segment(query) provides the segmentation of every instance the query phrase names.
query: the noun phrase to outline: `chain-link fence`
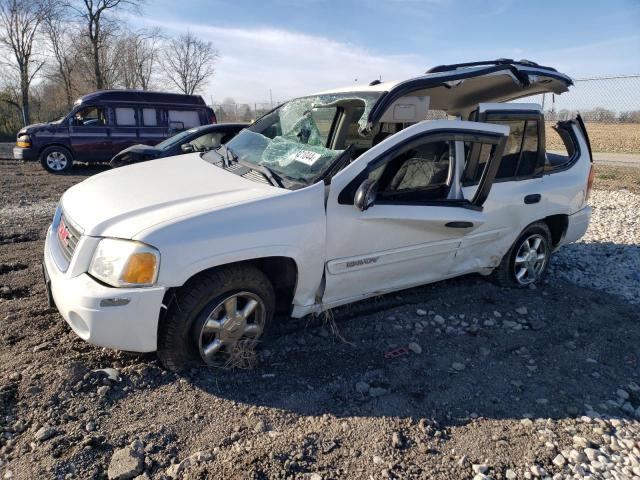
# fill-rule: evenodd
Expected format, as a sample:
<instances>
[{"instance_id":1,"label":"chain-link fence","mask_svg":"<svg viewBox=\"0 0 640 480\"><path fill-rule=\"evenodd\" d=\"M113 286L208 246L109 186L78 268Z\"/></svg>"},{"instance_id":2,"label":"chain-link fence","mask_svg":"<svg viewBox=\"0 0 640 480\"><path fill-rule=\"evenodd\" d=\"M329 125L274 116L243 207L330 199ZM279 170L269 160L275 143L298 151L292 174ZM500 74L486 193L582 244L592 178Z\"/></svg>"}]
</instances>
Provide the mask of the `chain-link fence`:
<instances>
[{"instance_id":1,"label":"chain-link fence","mask_svg":"<svg viewBox=\"0 0 640 480\"><path fill-rule=\"evenodd\" d=\"M609 76L575 79L575 84L565 93L561 95L550 94L538 95L518 100L518 102L533 102L542 105L547 123L547 148L562 148L561 140L552 128L557 121L569 119L579 113L585 121L592 145L592 149L596 152L625 153L640 153L640 73L639 75Z\"/></svg>"}]
</instances>

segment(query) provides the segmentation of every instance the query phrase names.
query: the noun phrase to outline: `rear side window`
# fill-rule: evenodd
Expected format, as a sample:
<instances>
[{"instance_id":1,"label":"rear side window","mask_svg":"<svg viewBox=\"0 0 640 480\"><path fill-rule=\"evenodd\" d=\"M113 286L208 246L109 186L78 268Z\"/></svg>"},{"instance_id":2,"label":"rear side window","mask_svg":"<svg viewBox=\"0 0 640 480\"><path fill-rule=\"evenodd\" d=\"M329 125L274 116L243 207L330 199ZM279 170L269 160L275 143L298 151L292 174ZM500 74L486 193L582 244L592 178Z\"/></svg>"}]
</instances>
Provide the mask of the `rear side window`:
<instances>
[{"instance_id":1,"label":"rear side window","mask_svg":"<svg viewBox=\"0 0 640 480\"><path fill-rule=\"evenodd\" d=\"M157 112L156 109L152 108L145 108L141 111L143 111L143 122L144 126L157 126L158 124Z\"/></svg>"},{"instance_id":2,"label":"rear side window","mask_svg":"<svg viewBox=\"0 0 640 480\"><path fill-rule=\"evenodd\" d=\"M121 126L136 126L135 110L132 108L124 108L118 107L120 108L115 108L116 125Z\"/></svg>"},{"instance_id":3,"label":"rear side window","mask_svg":"<svg viewBox=\"0 0 640 480\"><path fill-rule=\"evenodd\" d=\"M198 111L190 110L168 110L169 123L181 123L184 129L200 126L200 119Z\"/></svg>"},{"instance_id":4,"label":"rear side window","mask_svg":"<svg viewBox=\"0 0 640 480\"><path fill-rule=\"evenodd\" d=\"M497 120L488 119L487 122L497 124L509 126L510 132L503 156L496 176L496 180L513 180L517 178L524 178L532 176L535 172L538 161L539 139L538 120Z\"/></svg>"}]
</instances>

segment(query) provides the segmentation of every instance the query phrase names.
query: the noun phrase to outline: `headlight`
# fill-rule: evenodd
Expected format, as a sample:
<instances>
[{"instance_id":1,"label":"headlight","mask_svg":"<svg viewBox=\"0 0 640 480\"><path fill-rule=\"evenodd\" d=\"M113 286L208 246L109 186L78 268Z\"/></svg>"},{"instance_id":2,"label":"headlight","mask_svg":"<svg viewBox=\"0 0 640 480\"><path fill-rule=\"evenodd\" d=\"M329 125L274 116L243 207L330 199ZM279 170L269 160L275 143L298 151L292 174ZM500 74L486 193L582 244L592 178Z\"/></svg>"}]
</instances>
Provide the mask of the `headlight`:
<instances>
[{"instance_id":1,"label":"headlight","mask_svg":"<svg viewBox=\"0 0 640 480\"><path fill-rule=\"evenodd\" d=\"M128 240L105 238L98 243L91 262L89 273L100 280L115 287L132 287L150 286L154 284L157 278L160 260L160 255L157 249L140 242Z\"/></svg>"},{"instance_id":2,"label":"headlight","mask_svg":"<svg viewBox=\"0 0 640 480\"><path fill-rule=\"evenodd\" d=\"M27 134L22 134L17 137L17 140L16 145L19 147L23 148L27 148L31 147L31 140L29 135Z\"/></svg>"}]
</instances>

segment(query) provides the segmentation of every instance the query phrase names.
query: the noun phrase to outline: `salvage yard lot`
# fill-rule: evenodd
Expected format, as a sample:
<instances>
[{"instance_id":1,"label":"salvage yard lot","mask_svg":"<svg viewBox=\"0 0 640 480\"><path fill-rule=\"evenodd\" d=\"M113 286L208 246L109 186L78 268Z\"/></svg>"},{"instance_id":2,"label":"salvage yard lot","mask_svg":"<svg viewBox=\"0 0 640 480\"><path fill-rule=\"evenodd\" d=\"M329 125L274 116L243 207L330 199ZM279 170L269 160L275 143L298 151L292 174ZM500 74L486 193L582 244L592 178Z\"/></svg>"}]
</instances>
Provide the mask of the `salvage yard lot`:
<instances>
[{"instance_id":1,"label":"salvage yard lot","mask_svg":"<svg viewBox=\"0 0 640 480\"><path fill-rule=\"evenodd\" d=\"M15 478L101 478L146 472L151 479L166 476L193 478L437 478L472 478L478 471L497 479L542 474L617 471L629 478L640 475L640 317L637 310L640 258L638 214L639 169L597 166L594 221L585 242L558 251L547 283L536 289L504 290L475 275L384 296L334 311L332 318L278 319L271 339L263 346L256 369L244 371L195 370L179 375L162 371L153 355L136 355L93 347L76 338L55 310L47 308L40 270L44 234L62 191L103 168L83 167L68 176L50 176L37 165L0 160L0 474ZM109 380L101 368L114 368L121 381ZM398 358L386 358L384 353L406 346Z\"/></svg>"}]
</instances>

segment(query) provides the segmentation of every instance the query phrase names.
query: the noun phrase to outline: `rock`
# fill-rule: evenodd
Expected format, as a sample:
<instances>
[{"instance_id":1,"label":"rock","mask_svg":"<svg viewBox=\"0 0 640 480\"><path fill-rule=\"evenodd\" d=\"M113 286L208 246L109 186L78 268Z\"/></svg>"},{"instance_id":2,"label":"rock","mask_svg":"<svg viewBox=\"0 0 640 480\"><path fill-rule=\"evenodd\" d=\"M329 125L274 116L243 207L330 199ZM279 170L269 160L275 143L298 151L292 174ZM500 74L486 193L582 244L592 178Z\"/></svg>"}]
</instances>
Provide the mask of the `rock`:
<instances>
[{"instance_id":1,"label":"rock","mask_svg":"<svg viewBox=\"0 0 640 480\"><path fill-rule=\"evenodd\" d=\"M587 459L585 455L581 452L575 449L572 449L569 453L569 459L572 463L576 463L577 464L585 462Z\"/></svg>"},{"instance_id":2,"label":"rock","mask_svg":"<svg viewBox=\"0 0 640 480\"><path fill-rule=\"evenodd\" d=\"M438 315L435 315L433 319L436 323L436 324L440 325L444 325L445 324L445 320L442 316Z\"/></svg>"},{"instance_id":3,"label":"rock","mask_svg":"<svg viewBox=\"0 0 640 480\"><path fill-rule=\"evenodd\" d=\"M43 442L52 438L58 434L57 429L52 427L42 427L36 432L34 436L36 441Z\"/></svg>"},{"instance_id":4,"label":"rock","mask_svg":"<svg viewBox=\"0 0 640 480\"><path fill-rule=\"evenodd\" d=\"M583 437L579 436L575 435L577 436L573 436L573 443L574 447L583 449L588 447L592 444L591 443L590 441Z\"/></svg>"},{"instance_id":5,"label":"rock","mask_svg":"<svg viewBox=\"0 0 640 480\"><path fill-rule=\"evenodd\" d=\"M464 364L459 362L454 362L451 366L452 369L459 372L459 371L463 371L466 368Z\"/></svg>"},{"instance_id":6,"label":"rock","mask_svg":"<svg viewBox=\"0 0 640 480\"><path fill-rule=\"evenodd\" d=\"M264 433L267 429L266 425L264 421L261 420L257 422L254 427L254 432L257 433Z\"/></svg>"},{"instance_id":7,"label":"rock","mask_svg":"<svg viewBox=\"0 0 640 480\"><path fill-rule=\"evenodd\" d=\"M565 465L566 461L565 457L561 454L557 454L552 461L553 464L559 467L563 467Z\"/></svg>"},{"instance_id":8,"label":"rock","mask_svg":"<svg viewBox=\"0 0 640 480\"><path fill-rule=\"evenodd\" d=\"M110 387L108 386L102 386L97 389L97 393L98 395L103 397L107 395L110 389Z\"/></svg>"},{"instance_id":9,"label":"rock","mask_svg":"<svg viewBox=\"0 0 640 480\"><path fill-rule=\"evenodd\" d=\"M534 465L530 467L530 469L531 473L536 477L542 477L546 475L546 471L541 467L537 465Z\"/></svg>"},{"instance_id":10,"label":"rock","mask_svg":"<svg viewBox=\"0 0 640 480\"><path fill-rule=\"evenodd\" d=\"M409 350L416 354L420 354L422 353L422 349L420 345L414 342L410 342L408 346Z\"/></svg>"},{"instance_id":11,"label":"rock","mask_svg":"<svg viewBox=\"0 0 640 480\"><path fill-rule=\"evenodd\" d=\"M483 322L483 324L484 326L489 327L495 326L496 321L492 319L488 319Z\"/></svg>"},{"instance_id":12,"label":"rock","mask_svg":"<svg viewBox=\"0 0 640 480\"><path fill-rule=\"evenodd\" d=\"M533 425L533 421L532 420L528 418L523 418L525 419L521 419L520 422L523 426L528 427L532 426Z\"/></svg>"},{"instance_id":13,"label":"rock","mask_svg":"<svg viewBox=\"0 0 640 480\"><path fill-rule=\"evenodd\" d=\"M422 309L417 309L416 312L417 315L420 316L425 316L427 315L427 311Z\"/></svg>"},{"instance_id":14,"label":"rock","mask_svg":"<svg viewBox=\"0 0 640 480\"><path fill-rule=\"evenodd\" d=\"M629 398L629 394L626 390L622 389L618 389L616 392L616 396L624 401L628 400Z\"/></svg>"},{"instance_id":15,"label":"rock","mask_svg":"<svg viewBox=\"0 0 640 480\"><path fill-rule=\"evenodd\" d=\"M505 477L509 480L515 480L517 477L517 475L515 471L511 469L507 469L505 473Z\"/></svg>"},{"instance_id":16,"label":"rock","mask_svg":"<svg viewBox=\"0 0 640 480\"><path fill-rule=\"evenodd\" d=\"M515 309L516 313L517 313L520 315L526 315L528 314L528 310L526 306L522 306Z\"/></svg>"},{"instance_id":17,"label":"rock","mask_svg":"<svg viewBox=\"0 0 640 480\"><path fill-rule=\"evenodd\" d=\"M496 318L501 318L502 316L502 314L500 312L496 311L494 311L493 314Z\"/></svg>"},{"instance_id":18,"label":"rock","mask_svg":"<svg viewBox=\"0 0 640 480\"><path fill-rule=\"evenodd\" d=\"M118 382L122 380L120 374L118 370L113 368L104 368L102 369L93 370L94 373L98 373L103 375L105 376L110 380L114 382Z\"/></svg>"},{"instance_id":19,"label":"rock","mask_svg":"<svg viewBox=\"0 0 640 480\"><path fill-rule=\"evenodd\" d=\"M393 448L400 449L404 447L405 441L402 434L399 432L393 432L392 437L391 444Z\"/></svg>"},{"instance_id":20,"label":"rock","mask_svg":"<svg viewBox=\"0 0 640 480\"><path fill-rule=\"evenodd\" d=\"M590 461L595 461L597 460L600 453L599 451L592 448L584 448L584 453Z\"/></svg>"},{"instance_id":21,"label":"rock","mask_svg":"<svg viewBox=\"0 0 640 480\"><path fill-rule=\"evenodd\" d=\"M374 387L369 389L369 395L372 397L380 397L386 395L388 392L388 390L384 388L380 387Z\"/></svg>"},{"instance_id":22,"label":"rock","mask_svg":"<svg viewBox=\"0 0 640 480\"><path fill-rule=\"evenodd\" d=\"M546 326L545 322L539 319L533 319L529 320L529 324L532 330L537 331L542 329Z\"/></svg>"},{"instance_id":23,"label":"rock","mask_svg":"<svg viewBox=\"0 0 640 480\"><path fill-rule=\"evenodd\" d=\"M96 430L96 426L94 422L93 421L89 421L85 426L85 430L88 432L92 432Z\"/></svg>"},{"instance_id":24,"label":"rock","mask_svg":"<svg viewBox=\"0 0 640 480\"><path fill-rule=\"evenodd\" d=\"M142 472L144 465L144 449L142 442L136 441L129 446L115 451L110 460L107 473L109 480L125 480L132 479Z\"/></svg>"},{"instance_id":25,"label":"rock","mask_svg":"<svg viewBox=\"0 0 640 480\"><path fill-rule=\"evenodd\" d=\"M379 456L373 456L373 458L372 459L374 464L379 465L383 463L385 461Z\"/></svg>"},{"instance_id":26,"label":"rock","mask_svg":"<svg viewBox=\"0 0 640 480\"><path fill-rule=\"evenodd\" d=\"M363 395L368 393L370 388L369 384L363 381L362 381L355 383L355 389L358 393L363 394Z\"/></svg>"},{"instance_id":27,"label":"rock","mask_svg":"<svg viewBox=\"0 0 640 480\"><path fill-rule=\"evenodd\" d=\"M479 473L482 474L486 474L489 468L488 465L484 464L473 464L472 467L473 472L477 474Z\"/></svg>"},{"instance_id":28,"label":"rock","mask_svg":"<svg viewBox=\"0 0 640 480\"><path fill-rule=\"evenodd\" d=\"M312 473L308 478L310 480L322 480L322 476L320 474L316 473Z\"/></svg>"}]
</instances>

